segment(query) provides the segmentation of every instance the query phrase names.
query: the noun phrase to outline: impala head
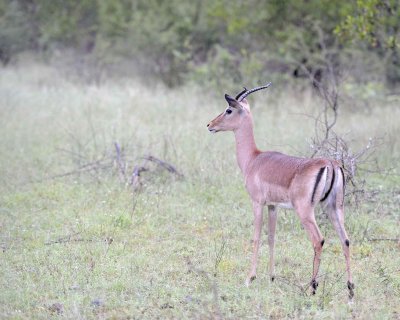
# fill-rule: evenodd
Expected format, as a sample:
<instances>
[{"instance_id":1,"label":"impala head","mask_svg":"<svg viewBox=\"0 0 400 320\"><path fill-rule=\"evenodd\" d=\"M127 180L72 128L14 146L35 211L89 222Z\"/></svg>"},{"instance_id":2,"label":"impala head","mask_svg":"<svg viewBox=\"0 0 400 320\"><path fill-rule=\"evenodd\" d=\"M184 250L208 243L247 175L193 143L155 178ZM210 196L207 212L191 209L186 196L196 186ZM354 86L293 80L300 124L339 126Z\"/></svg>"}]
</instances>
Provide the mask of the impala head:
<instances>
[{"instance_id":1,"label":"impala head","mask_svg":"<svg viewBox=\"0 0 400 320\"><path fill-rule=\"evenodd\" d=\"M227 131L234 131L239 128L245 119L251 118L250 109L249 105L245 97L254 92L263 89L268 88L272 83L268 83L267 85L248 90L246 88L242 91L234 98L227 94L225 94L225 100L227 101L228 105L224 112L223 112L211 121L207 126L210 132Z\"/></svg>"},{"instance_id":2,"label":"impala head","mask_svg":"<svg viewBox=\"0 0 400 320\"><path fill-rule=\"evenodd\" d=\"M248 117L250 114L250 110L246 100L240 102L235 99L227 94L225 94L225 98L229 106L223 112L210 122L207 126L210 132L227 131L233 131L240 127L240 125L244 118Z\"/></svg>"}]
</instances>

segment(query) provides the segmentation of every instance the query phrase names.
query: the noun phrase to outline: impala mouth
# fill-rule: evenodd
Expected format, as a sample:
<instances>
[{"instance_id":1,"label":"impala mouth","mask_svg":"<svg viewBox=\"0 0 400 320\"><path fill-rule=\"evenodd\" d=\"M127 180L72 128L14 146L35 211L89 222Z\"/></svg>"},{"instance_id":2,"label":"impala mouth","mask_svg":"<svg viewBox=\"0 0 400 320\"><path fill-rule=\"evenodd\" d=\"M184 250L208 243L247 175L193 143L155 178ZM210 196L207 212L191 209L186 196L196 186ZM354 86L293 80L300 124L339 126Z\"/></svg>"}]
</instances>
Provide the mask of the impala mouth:
<instances>
[{"instance_id":1,"label":"impala mouth","mask_svg":"<svg viewBox=\"0 0 400 320\"><path fill-rule=\"evenodd\" d=\"M217 130L212 128L207 129L212 133L216 133L220 130Z\"/></svg>"}]
</instances>

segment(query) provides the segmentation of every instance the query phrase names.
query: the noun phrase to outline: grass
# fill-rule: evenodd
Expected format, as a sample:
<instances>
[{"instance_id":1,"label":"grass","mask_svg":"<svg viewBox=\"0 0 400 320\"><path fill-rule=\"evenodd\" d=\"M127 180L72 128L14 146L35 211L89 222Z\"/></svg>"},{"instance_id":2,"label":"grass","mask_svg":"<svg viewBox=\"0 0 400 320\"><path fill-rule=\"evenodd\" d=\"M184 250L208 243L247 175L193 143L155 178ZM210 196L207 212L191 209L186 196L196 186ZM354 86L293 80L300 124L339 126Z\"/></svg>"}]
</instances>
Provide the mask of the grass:
<instances>
[{"instance_id":1,"label":"grass","mask_svg":"<svg viewBox=\"0 0 400 320\"><path fill-rule=\"evenodd\" d=\"M247 289L243 284L250 264L252 225L251 206L236 164L233 138L231 133L209 135L205 124L225 107L223 99L191 88L172 91L159 86L151 90L132 79L115 79L98 86L70 81L53 68L37 64L22 64L0 70L0 132L1 136L0 175L0 318L24 319L59 318L84 319L109 318L151 319L158 318L272 318L317 318L397 319L400 315L400 243L396 241L378 239L399 239L400 222L399 167L400 144L396 138L400 132L398 121L400 112L393 103L385 101L370 110L345 107L337 129L352 136L354 149L366 144L370 136L383 136L385 141L376 154L380 166L393 167L390 175L368 175L371 189L381 190L357 206L347 206L346 226L351 236L354 280L356 287L354 304L348 304L344 263L338 238L322 213L317 218L326 239L320 273L320 287L315 297L306 289L310 280L313 252L309 241L293 211L279 210L276 252L277 279L273 284L268 280L266 235L262 246L257 280ZM314 121L303 115L315 113L316 101L309 93L291 92L279 95L275 88L253 98L257 142L262 149L271 148L293 154L307 154ZM143 173L143 187L132 194L132 188L120 180L115 160L109 167L53 179L56 174L71 172L84 163L115 156L113 143L117 141L124 149L129 173L148 153L172 164L185 176L180 178L153 166L151 171Z\"/></svg>"}]
</instances>

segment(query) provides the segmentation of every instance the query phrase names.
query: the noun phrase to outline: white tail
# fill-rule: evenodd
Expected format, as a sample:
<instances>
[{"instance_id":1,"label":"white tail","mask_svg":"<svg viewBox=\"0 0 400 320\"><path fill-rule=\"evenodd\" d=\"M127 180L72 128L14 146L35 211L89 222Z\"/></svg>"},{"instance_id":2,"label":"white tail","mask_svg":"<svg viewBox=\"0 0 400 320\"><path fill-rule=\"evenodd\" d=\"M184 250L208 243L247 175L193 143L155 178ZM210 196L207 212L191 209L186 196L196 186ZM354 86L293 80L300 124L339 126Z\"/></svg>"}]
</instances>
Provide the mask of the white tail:
<instances>
[{"instance_id":1,"label":"white tail","mask_svg":"<svg viewBox=\"0 0 400 320\"><path fill-rule=\"evenodd\" d=\"M226 131L233 131L236 139L236 150L238 164L244 176L246 188L252 200L254 215L254 242L253 253L250 271L246 281L247 285L256 278L257 261L261 232L264 206L268 205L268 241L270 252L270 275L272 282L274 278L274 243L277 214L277 207L294 208L298 215L304 228L307 232L314 248L313 270L311 284L314 295L318 286L317 277L324 239L316 223L314 212L315 206L321 202L328 212L329 217L341 241L346 261L346 267L348 278L347 284L350 298L354 296L354 288L350 268L350 243L344 225L344 173L338 162L324 158L314 159L293 157L278 152L270 151L261 152L256 146L253 131L253 122L249 105L245 98L251 93L268 87L268 85L249 90L245 89L234 98L226 94L225 98L228 103L226 110L210 122L207 126L210 132Z\"/></svg>"}]
</instances>

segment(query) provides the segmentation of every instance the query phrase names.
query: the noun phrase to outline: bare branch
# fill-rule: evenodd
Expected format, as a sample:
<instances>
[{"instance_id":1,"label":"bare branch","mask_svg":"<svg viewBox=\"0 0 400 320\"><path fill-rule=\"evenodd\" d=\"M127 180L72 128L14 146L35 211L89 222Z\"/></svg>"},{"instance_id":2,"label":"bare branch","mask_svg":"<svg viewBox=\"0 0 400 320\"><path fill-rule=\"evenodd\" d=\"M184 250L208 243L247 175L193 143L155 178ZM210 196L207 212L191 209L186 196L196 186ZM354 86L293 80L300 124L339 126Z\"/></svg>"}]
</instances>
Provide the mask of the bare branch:
<instances>
[{"instance_id":1,"label":"bare branch","mask_svg":"<svg viewBox=\"0 0 400 320\"><path fill-rule=\"evenodd\" d=\"M109 245L113 242L113 238L111 237L107 237L104 239L94 239L86 238L88 239L82 238L73 238L76 236L81 234L83 232L76 232L69 235L61 237L55 240L46 242L43 244L48 245L59 244L73 242L105 242Z\"/></svg>"},{"instance_id":2,"label":"bare branch","mask_svg":"<svg viewBox=\"0 0 400 320\"><path fill-rule=\"evenodd\" d=\"M168 171L169 172L175 174L180 177L183 177L183 173L182 175L174 166L167 162L153 156L150 155L143 158L147 160L153 162L157 164Z\"/></svg>"},{"instance_id":3,"label":"bare branch","mask_svg":"<svg viewBox=\"0 0 400 320\"><path fill-rule=\"evenodd\" d=\"M365 240L373 242L384 241L391 241L400 243L400 238L369 238Z\"/></svg>"}]
</instances>

